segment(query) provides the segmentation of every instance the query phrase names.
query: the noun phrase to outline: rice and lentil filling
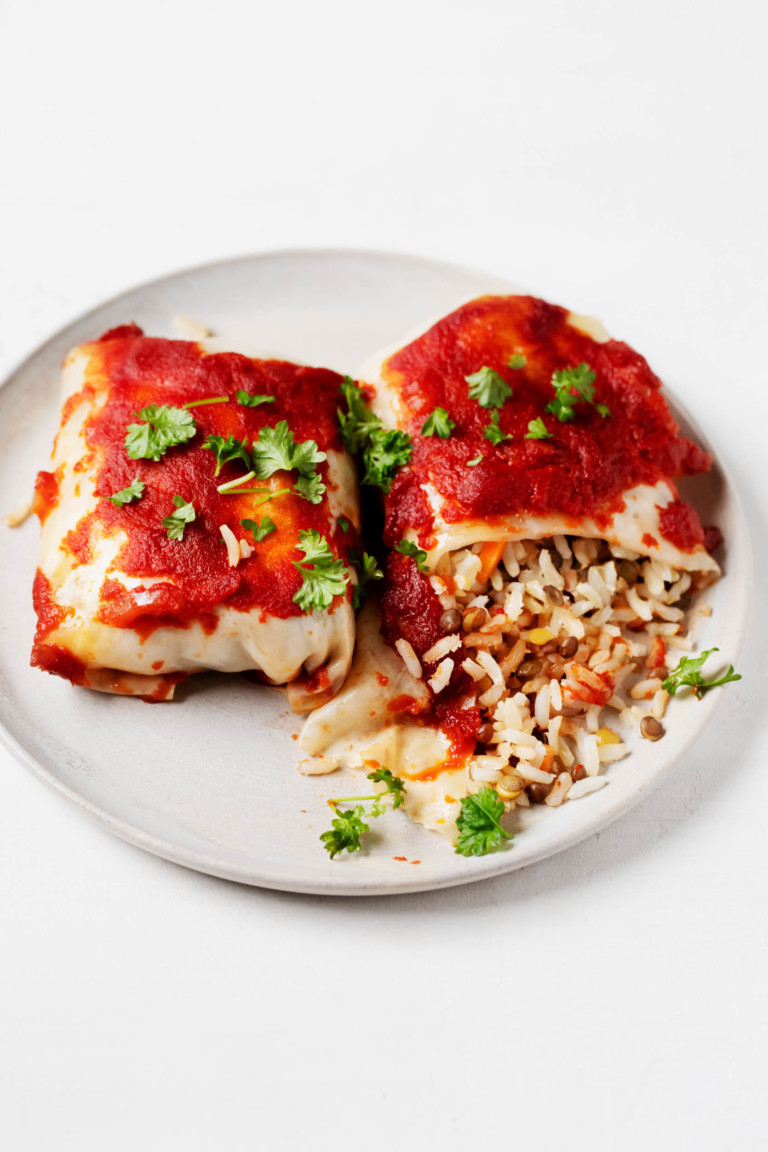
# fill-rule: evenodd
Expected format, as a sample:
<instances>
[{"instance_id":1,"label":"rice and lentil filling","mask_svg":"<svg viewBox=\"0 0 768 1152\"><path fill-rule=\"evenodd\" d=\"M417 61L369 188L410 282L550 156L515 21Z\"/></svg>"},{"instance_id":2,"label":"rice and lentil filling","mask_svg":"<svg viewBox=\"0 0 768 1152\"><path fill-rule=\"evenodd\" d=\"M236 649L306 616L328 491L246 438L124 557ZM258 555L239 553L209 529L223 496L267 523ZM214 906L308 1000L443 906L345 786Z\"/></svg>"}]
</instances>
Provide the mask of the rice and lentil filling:
<instances>
[{"instance_id":1,"label":"rice and lentil filling","mask_svg":"<svg viewBox=\"0 0 768 1152\"><path fill-rule=\"evenodd\" d=\"M509 808L543 802L552 807L595 791L606 783L600 769L627 756L628 748L617 727L654 741L664 736L663 718L669 696L662 686L670 666L692 648L686 617L693 592L714 580L712 573L680 571L657 559L593 539L557 535L545 540L479 545L445 555L432 573L419 572L414 560L398 556L390 566L388 586L384 594L385 630L411 673L428 684L435 716L469 761L470 792L491 785Z\"/></svg>"}]
</instances>

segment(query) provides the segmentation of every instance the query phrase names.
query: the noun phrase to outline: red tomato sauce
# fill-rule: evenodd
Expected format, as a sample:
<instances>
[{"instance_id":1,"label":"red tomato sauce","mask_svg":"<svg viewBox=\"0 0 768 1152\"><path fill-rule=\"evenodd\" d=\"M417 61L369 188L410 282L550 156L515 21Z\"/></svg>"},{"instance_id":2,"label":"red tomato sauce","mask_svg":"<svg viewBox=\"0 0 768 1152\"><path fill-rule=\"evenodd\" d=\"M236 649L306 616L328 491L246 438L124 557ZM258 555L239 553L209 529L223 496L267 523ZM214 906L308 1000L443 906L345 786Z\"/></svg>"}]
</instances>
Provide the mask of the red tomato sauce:
<instances>
[{"instance_id":1,"label":"red tomato sauce","mask_svg":"<svg viewBox=\"0 0 768 1152\"><path fill-rule=\"evenodd\" d=\"M388 557L385 585L381 596L382 634L392 646L399 637L411 644L422 663L425 681L434 674L436 663L423 663L423 654L445 635L439 624L443 609L426 575L420 572L412 559L393 552ZM479 709L466 706L472 696L472 680L460 667L467 653L461 646L450 654L454 664L451 680L439 695L432 697L431 706L425 701L419 702L419 720L436 726L446 733L451 741L451 754L434 772L460 767L474 749L480 725ZM398 697L398 701L410 702L413 697ZM401 711L414 711L407 704ZM421 778L432 778L429 774Z\"/></svg>"},{"instance_id":2,"label":"red tomato sauce","mask_svg":"<svg viewBox=\"0 0 768 1152\"><path fill-rule=\"evenodd\" d=\"M413 459L396 477L386 504L386 542L392 547L410 527L417 529L421 544L429 546L435 525L421 486L429 480L439 492L445 522L557 514L574 518L592 517L600 526L623 507L622 492L634 486L708 470L711 457L681 435L660 391L661 383L642 356L615 339L601 344L569 325L567 310L531 297L482 297L455 311L387 361L383 378L396 389L406 409L405 430L414 437ZM561 422L545 408L553 398L552 372L584 362L596 373L594 404L578 402L573 422ZM500 410L500 428L512 438L494 447L483 435L491 414L470 396L466 377L486 366L495 370L514 390ZM661 512L661 531L672 544L686 552L704 540L697 513L679 500ZM417 436L425 419L437 406L444 407L456 426L449 439ZM526 439L529 421L542 417L552 439ZM507 367L515 353L526 357L525 367L517 370ZM611 414L604 419L593 405L607 404ZM483 460L475 467L466 466L482 452Z\"/></svg>"},{"instance_id":3,"label":"red tomato sauce","mask_svg":"<svg viewBox=\"0 0 768 1152\"><path fill-rule=\"evenodd\" d=\"M330 515L327 495L317 506L290 492L258 506L255 495L224 495L216 487L247 472L242 462L229 462L215 477L216 454L201 446L210 434L255 442L261 429L286 419L297 443L313 439L321 450L343 451L335 418L342 377L331 371L276 361L256 361L234 353L206 354L194 343L145 337L135 325L112 330L90 346L84 389L73 401L97 400L84 428L88 451L99 463L96 490L103 499L64 541L79 563L88 563L96 543L120 530L128 536L113 565L127 576L148 580L146 584L129 591L110 578L102 586L100 620L113 626L133 628L146 635L161 625L187 626L196 619L209 631L216 626L215 608L224 604L244 613L255 608L280 619L303 614L292 598L302 585L302 576L293 563L304 559L297 547L299 530L314 529L326 537L335 555L348 562L349 548L360 545L354 528L343 534ZM186 403L223 395L230 401L190 408L197 430L193 439L167 450L159 461L130 459L124 449L127 426L139 421L138 412L148 404L182 407ZM161 521L174 513L176 494L194 505L196 519L185 526L183 540L170 540ZM255 548L252 555L230 568L220 528L224 523ZM146 485L142 498L118 508L107 498L130 485L136 476ZM250 480L244 487L287 489L299 478L297 472L277 472L268 481ZM278 527L257 544L240 519L258 520L268 515ZM55 499L54 476L42 472L38 482L38 501L44 512ZM236 402L237 391L274 396L274 401L252 409ZM329 490L328 462L316 466Z\"/></svg>"}]
</instances>

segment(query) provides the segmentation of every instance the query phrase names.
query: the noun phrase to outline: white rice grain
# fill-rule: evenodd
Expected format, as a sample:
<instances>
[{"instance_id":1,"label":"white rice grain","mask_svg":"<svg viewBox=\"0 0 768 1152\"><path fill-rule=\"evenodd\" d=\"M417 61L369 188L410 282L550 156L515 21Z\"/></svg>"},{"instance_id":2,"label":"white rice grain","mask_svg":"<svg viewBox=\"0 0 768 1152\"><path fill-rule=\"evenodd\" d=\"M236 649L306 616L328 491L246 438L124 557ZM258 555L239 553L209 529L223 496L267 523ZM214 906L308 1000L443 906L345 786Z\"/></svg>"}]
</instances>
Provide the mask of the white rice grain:
<instances>
[{"instance_id":1,"label":"white rice grain","mask_svg":"<svg viewBox=\"0 0 768 1152\"><path fill-rule=\"evenodd\" d=\"M411 644L405 639L400 638L395 641L395 646L402 659L411 675L418 679L422 677L422 667Z\"/></svg>"},{"instance_id":2,"label":"white rice grain","mask_svg":"<svg viewBox=\"0 0 768 1152\"><path fill-rule=\"evenodd\" d=\"M488 675L495 685L504 685L504 679L500 666L488 651L478 650L476 655L477 661Z\"/></svg>"},{"instance_id":3,"label":"white rice grain","mask_svg":"<svg viewBox=\"0 0 768 1152\"><path fill-rule=\"evenodd\" d=\"M453 658L447 657L438 666L434 674L427 682L435 694L439 694L449 683L455 664Z\"/></svg>"},{"instance_id":4,"label":"white rice grain","mask_svg":"<svg viewBox=\"0 0 768 1152\"><path fill-rule=\"evenodd\" d=\"M424 653L422 658L424 663L430 663L435 662L452 652L461 647L461 637L457 634L451 634L443 637L434 644L429 650Z\"/></svg>"},{"instance_id":5,"label":"white rice grain","mask_svg":"<svg viewBox=\"0 0 768 1152\"><path fill-rule=\"evenodd\" d=\"M574 782L571 787L568 794L568 800L574 800L583 797L604 787L608 782L605 776L597 776L593 777L587 777L579 781Z\"/></svg>"},{"instance_id":6,"label":"white rice grain","mask_svg":"<svg viewBox=\"0 0 768 1152\"><path fill-rule=\"evenodd\" d=\"M567 796L573 783L571 776L564 772L558 775L554 785L544 802L551 807L556 807L560 805Z\"/></svg>"}]
</instances>

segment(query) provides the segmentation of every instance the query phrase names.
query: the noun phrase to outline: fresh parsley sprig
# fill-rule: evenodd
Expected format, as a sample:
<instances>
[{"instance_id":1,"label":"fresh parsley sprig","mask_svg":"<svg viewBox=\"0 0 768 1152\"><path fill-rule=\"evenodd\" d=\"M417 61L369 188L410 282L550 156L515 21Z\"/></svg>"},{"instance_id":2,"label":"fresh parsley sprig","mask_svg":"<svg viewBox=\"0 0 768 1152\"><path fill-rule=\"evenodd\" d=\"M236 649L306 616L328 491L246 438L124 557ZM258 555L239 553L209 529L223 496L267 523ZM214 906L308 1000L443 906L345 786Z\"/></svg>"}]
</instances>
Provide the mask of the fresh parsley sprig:
<instances>
[{"instance_id":1,"label":"fresh parsley sprig","mask_svg":"<svg viewBox=\"0 0 768 1152\"><path fill-rule=\"evenodd\" d=\"M398 469L409 462L413 451L412 442L408 434L400 430L387 431L382 428L377 428L370 434L368 442L362 453L364 467L363 484L378 487L388 494Z\"/></svg>"},{"instance_id":2,"label":"fresh parsley sprig","mask_svg":"<svg viewBox=\"0 0 768 1152\"><path fill-rule=\"evenodd\" d=\"M483 366L476 373L466 376L465 380L469 385L469 394L471 398L476 399L481 406L487 409L500 408L512 394L512 388L496 371L487 366Z\"/></svg>"},{"instance_id":3,"label":"fresh parsley sprig","mask_svg":"<svg viewBox=\"0 0 768 1152\"><path fill-rule=\"evenodd\" d=\"M183 408L155 404L146 406L137 414L142 423L132 423L128 425L124 443L127 455L132 459L150 459L158 461L169 448L186 442L194 437L197 427L191 414Z\"/></svg>"},{"instance_id":4,"label":"fresh parsley sprig","mask_svg":"<svg viewBox=\"0 0 768 1152\"><path fill-rule=\"evenodd\" d=\"M546 426L541 416L529 421L528 430L524 438L537 440L553 438L553 433L547 430Z\"/></svg>"},{"instance_id":5,"label":"fresh parsley sprig","mask_svg":"<svg viewBox=\"0 0 768 1152\"><path fill-rule=\"evenodd\" d=\"M304 553L304 561L293 561L294 565L302 575L302 587L293 595L293 600L303 611L308 613L315 609L324 610L328 608L336 595L343 595L350 580L350 574L342 560L334 557L325 536L321 536L315 529L299 530L299 542L296 547Z\"/></svg>"},{"instance_id":6,"label":"fresh parsley sprig","mask_svg":"<svg viewBox=\"0 0 768 1152\"><path fill-rule=\"evenodd\" d=\"M270 517L266 516L257 521L247 518L240 521L241 526L252 532L256 543L261 543L268 534L276 530L276 526Z\"/></svg>"},{"instance_id":7,"label":"fresh parsley sprig","mask_svg":"<svg viewBox=\"0 0 768 1152\"><path fill-rule=\"evenodd\" d=\"M326 487L319 473L315 472L308 475L300 475L294 487L294 492L306 499L313 504L319 504L322 500L323 495L326 491Z\"/></svg>"},{"instance_id":8,"label":"fresh parsley sprig","mask_svg":"<svg viewBox=\"0 0 768 1152\"><path fill-rule=\"evenodd\" d=\"M450 418L447 410L441 407L436 407L427 418L421 428L421 435L426 437L435 436L445 439L449 438L456 425Z\"/></svg>"},{"instance_id":9,"label":"fresh parsley sprig","mask_svg":"<svg viewBox=\"0 0 768 1152\"><path fill-rule=\"evenodd\" d=\"M662 688L671 695L675 695L679 687L690 686L694 695L701 699L705 693L713 688L742 679L741 675L734 672L734 668L732 664L721 677L708 681L703 678L701 670L708 657L720 649L716 647L703 652L697 657L682 657L677 665L669 674L662 684Z\"/></svg>"},{"instance_id":10,"label":"fresh parsley sprig","mask_svg":"<svg viewBox=\"0 0 768 1152\"><path fill-rule=\"evenodd\" d=\"M474 467L480 464L484 458L484 455L481 453L471 460L467 460L467 467Z\"/></svg>"},{"instance_id":11,"label":"fresh parsley sprig","mask_svg":"<svg viewBox=\"0 0 768 1152\"><path fill-rule=\"evenodd\" d=\"M527 363L526 356L520 353L514 353L508 361L508 366L515 370L519 370L525 367Z\"/></svg>"},{"instance_id":12,"label":"fresh parsley sprig","mask_svg":"<svg viewBox=\"0 0 768 1152\"><path fill-rule=\"evenodd\" d=\"M247 440L240 441L230 434L226 438L216 435L209 436L201 446L214 452L216 460L215 476L219 475L224 464L239 459L247 468L251 468L251 457Z\"/></svg>"},{"instance_id":13,"label":"fresh parsley sprig","mask_svg":"<svg viewBox=\"0 0 768 1152\"><path fill-rule=\"evenodd\" d=\"M326 454L318 450L316 442L312 439L297 443L286 421L282 420L273 428L264 426L252 446L251 455L258 478L262 480L266 479L279 470L298 470L302 476L311 475L315 470L315 466L326 459Z\"/></svg>"},{"instance_id":14,"label":"fresh parsley sprig","mask_svg":"<svg viewBox=\"0 0 768 1152\"><path fill-rule=\"evenodd\" d=\"M513 438L511 435L503 433L500 427L500 416L498 408L491 411L490 422L485 428L482 435L495 446L502 442Z\"/></svg>"},{"instance_id":15,"label":"fresh parsley sprig","mask_svg":"<svg viewBox=\"0 0 768 1152\"><path fill-rule=\"evenodd\" d=\"M145 489L145 484L136 476L129 486L115 493L108 499L117 507L121 507L141 498Z\"/></svg>"},{"instance_id":16,"label":"fresh parsley sprig","mask_svg":"<svg viewBox=\"0 0 768 1152\"><path fill-rule=\"evenodd\" d=\"M403 538L393 549L404 556L413 558L416 562L419 571L425 573L429 573L430 569L426 564L427 552L416 545L418 544Z\"/></svg>"},{"instance_id":17,"label":"fresh parsley sprig","mask_svg":"<svg viewBox=\"0 0 768 1152\"><path fill-rule=\"evenodd\" d=\"M273 402L276 397L263 394L249 394L246 390L242 389L236 392L236 399L239 404L246 407L255 408L265 403Z\"/></svg>"},{"instance_id":18,"label":"fresh parsley sprig","mask_svg":"<svg viewBox=\"0 0 768 1152\"><path fill-rule=\"evenodd\" d=\"M368 780L386 785L384 789L371 795L338 798L327 801L334 812L331 829L323 833L319 838L332 859L344 851L351 853L362 849L360 837L371 829L365 820L381 816L390 806L384 801L391 797L391 809L396 809L402 804L406 790L402 779L393 775L389 769L379 768L367 775ZM338 806L344 803L353 803L354 807L350 809L342 809ZM370 803L371 807L366 810L365 803Z\"/></svg>"},{"instance_id":19,"label":"fresh parsley sprig","mask_svg":"<svg viewBox=\"0 0 768 1152\"><path fill-rule=\"evenodd\" d=\"M383 578L383 573L378 567L376 558L368 553L350 550L350 558L356 567L358 575L358 582L352 592L352 606L354 610L358 609L366 597L367 593L367 586L371 581L375 581Z\"/></svg>"},{"instance_id":20,"label":"fresh parsley sprig","mask_svg":"<svg viewBox=\"0 0 768 1152\"><path fill-rule=\"evenodd\" d=\"M177 511L162 520L162 527L167 530L168 539L182 541L187 524L196 520L196 513L192 502L187 502L181 495L174 495L173 501Z\"/></svg>"},{"instance_id":21,"label":"fresh parsley sprig","mask_svg":"<svg viewBox=\"0 0 768 1152\"><path fill-rule=\"evenodd\" d=\"M339 390L346 403L347 411L337 410L341 438L348 451L352 454L359 452L367 443L373 431L381 427L381 421L367 406L362 391L349 376L345 376Z\"/></svg>"},{"instance_id":22,"label":"fresh parsley sprig","mask_svg":"<svg viewBox=\"0 0 768 1152\"><path fill-rule=\"evenodd\" d=\"M512 839L512 835L503 828L499 822L504 810L504 803L493 789L485 785L478 793L461 799L461 810L457 820L457 827L459 834L455 847L456 853L466 856L478 856L486 854L496 849L506 840Z\"/></svg>"},{"instance_id":23,"label":"fresh parsley sprig","mask_svg":"<svg viewBox=\"0 0 768 1152\"><path fill-rule=\"evenodd\" d=\"M388 493L398 468L408 463L412 454L412 442L407 433L399 430L385 430L380 419L367 407L361 390L350 377L345 376L340 391L346 403L347 411L337 410L341 438L348 451L353 454L361 453L364 471L362 483L380 488Z\"/></svg>"},{"instance_id":24,"label":"fresh parsley sprig","mask_svg":"<svg viewBox=\"0 0 768 1152\"><path fill-rule=\"evenodd\" d=\"M545 410L555 415L560 422L571 422L575 415L575 405L579 403L594 404L596 374L586 363L582 362L577 366L569 366L553 373L552 384L555 390L555 395ZM596 409L604 419L610 414L610 410L606 404L596 404Z\"/></svg>"}]
</instances>

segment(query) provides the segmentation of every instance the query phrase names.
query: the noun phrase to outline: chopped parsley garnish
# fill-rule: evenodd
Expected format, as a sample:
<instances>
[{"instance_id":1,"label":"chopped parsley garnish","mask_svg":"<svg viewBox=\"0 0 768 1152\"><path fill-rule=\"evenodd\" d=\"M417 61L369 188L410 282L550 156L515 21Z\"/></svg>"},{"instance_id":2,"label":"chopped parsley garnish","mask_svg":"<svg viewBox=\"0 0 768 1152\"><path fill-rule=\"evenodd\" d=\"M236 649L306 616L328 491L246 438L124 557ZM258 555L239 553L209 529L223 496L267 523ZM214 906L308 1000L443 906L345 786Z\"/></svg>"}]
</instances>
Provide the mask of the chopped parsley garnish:
<instances>
[{"instance_id":1,"label":"chopped parsley garnish","mask_svg":"<svg viewBox=\"0 0 768 1152\"><path fill-rule=\"evenodd\" d=\"M451 420L446 409L437 406L428 417L422 426L421 433L424 436L436 436L442 438L449 438L455 426L455 422Z\"/></svg>"},{"instance_id":2,"label":"chopped parsley garnish","mask_svg":"<svg viewBox=\"0 0 768 1152\"><path fill-rule=\"evenodd\" d=\"M323 610L329 608L335 595L343 595L350 579L350 575L342 560L335 558L325 537L320 535L315 529L299 530L299 542L296 547L305 553L305 560L293 562L302 575L303 581L302 586L292 598L304 612L310 612L314 609Z\"/></svg>"},{"instance_id":3,"label":"chopped parsley garnish","mask_svg":"<svg viewBox=\"0 0 768 1152\"><path fill-rule=\"evenodd\" d=\"M351 551L350 556L357 569L358 575L358 582L352 591L352 608L357 610L367 595L367 586L369 582L383 578L383 573L378 567L375 557L365 552Z\"/></svg>"},{"instance_id":4,"label":"chopped parsley garnish","mask_svg":"<svg viewBox=\"0 0 768 1152\"><path fill-rule=\"evenodd\" d=\"M547 406L546 410L554 415L562 422L573 421L575 414L575 405L581 402L589 404L594 403L596 373L583 361L576 367L570 366L553 373L552 384L555 390L555 397ZM610 416L610 409L603 403L594 406L603 418Z\"/></svg>"},{"instance_id":5,"label":"chopped parsley garnish","mask_svg":"<svg viewBox=\"0 0 768 1152\"><path fill-rule=\"evenodd\" d=\"M489 409L502 407L505 402L512 394L512 388L498 373L489 367L483 366L475 373L464 378L469 385L469 396L477 401L483 407Z\"/></svg>"},{"instance_id":6,"label":"chopped parsley garnish","mask_svg":"<svg viewBox=\"0 0 768 1152\"><path fill-rule=\"evenodd\" d=\"M413 558L416 562L418 570L427 574L430 570L426 564L427 552L419 548L416 543L403 538L396 546L394 550L407 557Z\"/></svg>"},{"instance_id":7,"label":"chopped parsley garnish","mask_svg":"<svg viewBox=\"0 0 768 1152\"><path fill-rule=\"evenodd\" d=\"M347 412L337 409L341 438L348 451L353 454L357 453L368 441L372 433L381 426L381 420L367 407L361 390L349 376L345 376L340 391L346 402Z\"/></svg>"},{"instance_id":8,"label":"chopped parsley garnish","mask_svg":"<svg viewBox=\"0 0 768 1152\"><path fill-rule=\"evenodd\" d=\"M326 487L319 473L313 472L308 475L300 475L294 488L294 492L302 496L313 504L319 504L322 500L323 495L326 491Z\"/></svg>"},{"instance_id":9,"label":"chopped parsley garnish","mask_svg":"<svg viewBox=\"0 0 768 1152\"><path fill-rule=\"evenodd\" d=\"M227 396L218 396L185 403L182 407L186 410L196 407L213 404L228 402L230 398Z\"/></svg>"},{"instance_id":10,"label":"chopped parsley garnish","mask_svg":"<svg viewBox=\"0 0 768 1152\"><path fill-rule=\"evenodd\" d=\"M509 367L515 370L519 370L525 367L527 362L525 355L519 353L515 353L510 358L508 362Z\"/></svg>"},{"instance_id":11,"label":"chopped parsley garnish","mask_svg":"<svg viewBox=\"0 0 768 1152\"><path fill-rule=\"evenodd\" d=\"M184 443L194 437L197 429L192 415L186 410L165 405L147 405L138 414L138 418L146 423L129 423L125 439L125 448L128 456L132 459L150 459L158 461L169 448Z\"/></svg>"},{"instance_id":12,"label":"chopped parsley garnish","mask_svg":"<svg viewBox=\"0 0 768 1152\"><path fill-rule=\"evenodd\" d=\"M216 458L216 466L214 475L218 476L224 464L239 459L247 468L251 468L251 458L247 440L241 441L230 434L226 438L216 435L209 436L202 445L203 448L212 450Z\"/></svg>"},{"instance_id":13,"label":"chopped parsley garnish","mask_svg":"<svg viewBox=\"0 0 768 1152\"><path fill-rule=\"evenodd\" d=\"M337 409L341 438L349 453L361 453L364 467L363 484L379 487L388 493L398 468L408 463L412 453L412 442L407 433L397 430L388 431L383 428L380 419L366 406L361 389L346 375L340 390L347 404L347 412Z\"/></svg>"},{"instance_id":14,"label":"chopped parsley garnish","mask_svg":"<svg viewBox=\"0 0 768 1152\"><path fill-rule=\"evenodd\" d=\"M399 430L386 431L382 428L376 428L370 434L367 446L363 449L363 460L365 467L362 484L380 487L388 494L398 469L409 462L413 449L411 440L407 433Z\"/></svg>"},{"instance_id":15,"label":"chopped parsley garnish","mask_svg":"<svg viewBox=\"0 0 768 1152\"><path fill-rule=\"evenodd\" d=\"M541 416L528 422L528 431L525 436L526 439L533 439L537 440L549 438L553 438L553 433L548 431Z\"/></svg>"},{"instance_id":16,"label":"chopped parsley garnish","mask_svg":"<svg viewBox=\"0 0 768 1152\"><path fill-rule=\"evenodd\" d=\"M456 853L466 856L478 856L486 854L499 847L504 840L512 839L511 835L502 828L499 821L504 812L504 803L493 789L485 785L478 793L461 799L461 811L457 819L457 826L459 833L455 848Z\"/></svg>"},{"instance_id":17,"label":"chopped parsley garnish","mask_svg":"<svg viewBox=\"0 0 768 1152\"><path fill-rule=\"evenodd\" d=\"M173 514L163 519L162 526L166 529L169 540L183 540L186 525L196 519L196 513L192 502L186 502L182 496L174 495L173 500L176 510Z\"/></svg>"},{"instance_id":18,"label":"chopped parsley garnish","mask_svg":"<svg viewBox=\"0 0 768 1152\"><path fill-rule=\"evenodd\" d=\"M236 396L237 401L240 405L252 408L256 408L262 404L274 401L274 396L259 394L253 395L242 389L237 391Z\"/></svg>"},{"instance_id":19,"label":"chopped parsley garnish","mask_svg":"<svg viewBox=\"0 0 768 1152\"><path fill-rule=\"evenodd\" d=\"M141 498L145 489L144 483L136 476L129 486L115 493L109 499L116 507L121 507Z\"/></svg>"},{"instance_id":20,"label":"chopped parsley garnish","mask_svg":"<svg viewBox=\"0 0 768 1152\"><path fill-rule=\"evenodd\" d=\"M471 460L467 461L467 466L472 467L476 466L481 463L484 458L483 454L481 452L477 457Z\"/></svg>"},{"instance_id":21,"label":"chopped parsley garnish","mask_svg":"<svg viewBox=\"0 0 768 1152\"><path fill-rule=\"evenodd\" d=\"M274 428L263 427L251 449L251 456L258 478L263 481L279 470L298 470L303 477L308 477L315 472L315 465L326 459L326 454L318 450L316 442L312 439L297 443L286 421L282 420Z\"/></svg>"},{"instance_id":22,"label":"chopped parsley garnish","mask_svg":"<svg viewBox=\"0 0 768 1152\"><path fill-rule=\"evenodd\" d=\"M715 687L742 679L741 675L735 673L733 665L719 678L707 681L702 677L701 670L708 657L720 649L713 648L705 651L698 657L682 657L678 664L669 674L662 684L662 688L671 695L675 695L677 689L683 686L691 686L694 695L701 699L704 693Z\"/></svg>"},{"instance_id":23,"label":"chopped parsley garnish","mask_svg":"<svg viewBox=\"0 0 768 1152\"><path fill-rule=\"evenodd\" d=\"M500 418L498 408L491 411L490 424L486 426L482 435L494 445L497 445L506 440L511 440L513 436L503 433L500 427Z\"/></svg>"},{"instance_id":24,"label":"chopped parsley garnish","mask_svg":"<svg viewBox=\"0 0 768 1152\"><path fill-rule=\"evenodd\" d=\"M349 530L350 526L350 522L346 517L342 516L337 516L336 521L340 529L346 534Z\"/></svg>"},{"instance_id":25,"label":"chopped parsley garnish","mask_svg":"<svg viewBox=\"0 0 768 1152\"><path fill-rule=\"evenodd\" d=\"M331 828L319 837L332 859L346 850L350 853L361 850L360 837L370 829L366 820L380 816L390 808L395 809L402 805L405 791L404 782L399 777L393 776L389 769L379 768L367 775L368 780L386 785L384 790L371 795L340 798L327 801L335 814ZM341 803L354 803L354 807L350 809L338 808ZM391 806L384 802L388 797L392 798ZM370 803L371 807L366 810L365 803Z\"/></svg>"},{"instance_id":26,"label":"chopped parsley garnish","mask_svg":"<svg viewBox=\"0 0 768 1152\"><path fill-rule=\"evenodd\" d=\"M275 531L276 526L270 517L266 516L257 521L245 518L240 521L241 526L252 532L254 538L257 544L262 542L269 533Z\"/></svg>"}]
</instances>

